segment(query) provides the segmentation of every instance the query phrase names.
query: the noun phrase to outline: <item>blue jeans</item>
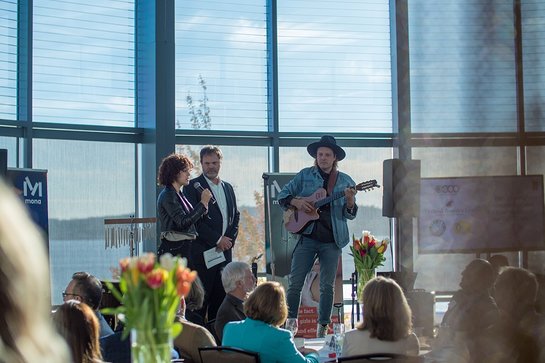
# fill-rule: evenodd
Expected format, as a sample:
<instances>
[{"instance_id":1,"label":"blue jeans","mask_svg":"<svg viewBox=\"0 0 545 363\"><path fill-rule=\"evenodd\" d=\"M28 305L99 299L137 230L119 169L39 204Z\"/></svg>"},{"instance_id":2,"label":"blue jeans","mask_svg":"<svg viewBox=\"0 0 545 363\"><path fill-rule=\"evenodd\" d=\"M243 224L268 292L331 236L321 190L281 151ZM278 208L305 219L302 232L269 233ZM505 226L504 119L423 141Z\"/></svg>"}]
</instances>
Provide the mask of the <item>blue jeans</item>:
<instances>
[{"instance_id":1,"label":"blue jeans","mask_svg":"<svg viewBox=\"0 0 545 363\"><path fill-rule=\"evenodd\" d=\"M320 261L320 297L318 313L318 321L321 325L330 323L334 294L334 285L337 269L339 257L342 251L334 242L328 243L321 242L302 236L296 246L293 252L291 264L291 269L289 277L289 285L287 293L288 313L288 318L297 318L301 297L301 292L307 273L311 270L316 259Z\"/></svg>"}]
</instances>

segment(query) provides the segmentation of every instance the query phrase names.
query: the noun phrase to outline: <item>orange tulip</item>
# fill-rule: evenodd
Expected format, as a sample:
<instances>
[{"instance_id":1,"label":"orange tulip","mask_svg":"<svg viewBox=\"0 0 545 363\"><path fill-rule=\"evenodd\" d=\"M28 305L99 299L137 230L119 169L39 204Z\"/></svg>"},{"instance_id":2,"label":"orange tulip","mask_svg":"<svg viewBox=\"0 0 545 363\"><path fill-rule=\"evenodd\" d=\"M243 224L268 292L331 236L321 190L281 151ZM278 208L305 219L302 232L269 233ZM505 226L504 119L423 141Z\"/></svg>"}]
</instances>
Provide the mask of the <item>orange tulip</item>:
<instances>
[{"instance_id":1,"label":"orange tulip","mask_svg":"<svg viewBox=\"0 0 545 363\"><path fill-rule=\"evenodd\" d=\"M120 267L122 272L126 272L128 270L130 262L130 258L128 257L121 259L119 263Z\"/></svg>"}]
</instances>

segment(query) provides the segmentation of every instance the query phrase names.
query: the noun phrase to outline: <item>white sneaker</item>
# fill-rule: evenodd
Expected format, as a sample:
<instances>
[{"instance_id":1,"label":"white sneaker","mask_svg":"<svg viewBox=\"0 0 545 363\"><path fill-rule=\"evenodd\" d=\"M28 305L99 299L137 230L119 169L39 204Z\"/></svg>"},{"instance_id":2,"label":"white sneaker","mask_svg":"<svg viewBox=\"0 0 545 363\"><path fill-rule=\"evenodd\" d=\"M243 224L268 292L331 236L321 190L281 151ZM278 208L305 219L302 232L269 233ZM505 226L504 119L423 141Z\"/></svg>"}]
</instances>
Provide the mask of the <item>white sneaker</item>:
<instances>
[{"instance_id":1,"label":"white sneaker","mask_svg":"<svg viewBox=\"0 0 545 363\"><path fill-rule=\"evenodd\" d=\"M319 338L324 338L327 333L329 326L328 324L324 325L323 325L319 323L317 325L317 333L316 337Z\"/></svg>"}]
</instances>

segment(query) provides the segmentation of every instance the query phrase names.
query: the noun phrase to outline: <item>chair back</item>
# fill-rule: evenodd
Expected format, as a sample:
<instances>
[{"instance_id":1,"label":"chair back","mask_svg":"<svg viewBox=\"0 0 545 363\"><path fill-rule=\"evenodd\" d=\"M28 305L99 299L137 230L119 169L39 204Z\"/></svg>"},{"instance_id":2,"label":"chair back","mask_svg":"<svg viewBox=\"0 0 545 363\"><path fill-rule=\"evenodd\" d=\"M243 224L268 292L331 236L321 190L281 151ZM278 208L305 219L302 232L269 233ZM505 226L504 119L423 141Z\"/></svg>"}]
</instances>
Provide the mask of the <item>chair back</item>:
<instances>
[{"instance_id":1,"label":"chair back","mask_svg":"<svg viewBox=\"0 0 545 363\"><path fill-rule=\"evenodd\" d=\"M259 353L253 352L238 348L222 346L215 347L199 347L199 354L203 363L215 363L219 362L226 363L260 363Z\"/></svg>"},{"instance_id":2,"label":"chair back","mask_svg":"<svg viewBox=\"0 0 545 363\"><path fill-rule=\"evenodd\" d=\"M423 358L418 356L410 356L395 354L391 354L381 353L379 354L370 354L350 356L343 357L339 357L338 362L339 363L347 362L352 363L376 363L380 362L391 363L419 363L423 362Z\"/></svg>"}]
</instances>

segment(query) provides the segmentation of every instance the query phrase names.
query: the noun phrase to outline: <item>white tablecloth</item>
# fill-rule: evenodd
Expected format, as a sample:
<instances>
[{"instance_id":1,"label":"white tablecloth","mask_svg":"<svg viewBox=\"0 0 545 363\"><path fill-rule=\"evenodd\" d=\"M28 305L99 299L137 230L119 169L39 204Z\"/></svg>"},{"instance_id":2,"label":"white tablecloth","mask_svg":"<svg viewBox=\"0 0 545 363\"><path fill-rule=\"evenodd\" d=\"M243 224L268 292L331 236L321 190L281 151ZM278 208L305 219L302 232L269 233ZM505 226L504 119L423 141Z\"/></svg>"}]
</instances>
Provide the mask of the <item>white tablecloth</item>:
<instances>
[{"instance_id":1,"label":"white tablecloth","mask_svg":"<svg viewBox=\"0 0 545 363\"><path fill-rule=\"evenodd\" d=\"M304 344L305 348L313 349L318 351L319 357L319 362L326 362L335 361L335 357L331 357L328 355L334 351L328 346L330 345L325 345L325 338L316 338L312 339L306 339ZM327 337L330 338L330 336Z\"/></svg>"}]
</instances>

